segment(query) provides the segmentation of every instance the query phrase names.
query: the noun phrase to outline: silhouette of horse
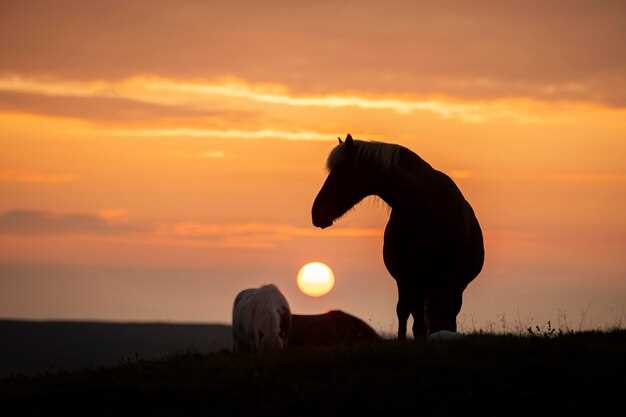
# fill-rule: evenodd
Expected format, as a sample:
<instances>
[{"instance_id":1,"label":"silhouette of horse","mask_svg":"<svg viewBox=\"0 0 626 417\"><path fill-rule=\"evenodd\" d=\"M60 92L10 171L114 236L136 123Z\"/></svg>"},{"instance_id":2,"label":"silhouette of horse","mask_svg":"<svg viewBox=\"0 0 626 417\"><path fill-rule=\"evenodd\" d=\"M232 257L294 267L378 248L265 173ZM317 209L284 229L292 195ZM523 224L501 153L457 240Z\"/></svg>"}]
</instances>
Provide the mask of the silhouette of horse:
<instances>
[{"instance_id":1,"label":"silhouette of horse","mask_svg":"<svg viewBox=\"0 0 626 417\"><path fill-rule=\"evenodd\" d=\"M447 175L433 168L412 151L400 145L354 139L348 134L344 143L339 138L339 143L330 153L327 160L328 176L313 203L312 220L316 227L326 228L365 197L371 195L379 196L392 208L384 235L383 259L388 271L396 281L398 289L397 317L399 322L398 339L405 339L408 316L413 315L413 336L417 339L441 330L456 331L456 317L461 309L463 289L481 272L484 261L484 249L482 231L473 210L456 185Z\"/></svg>"},{"instance_id":2,"label":"silhouette of horse","mask_svg":"<svg viewBox=\"0 0 626 417\"><path fill-rule=\"evenodd\" d=\"M289 347L310 347L329 346L341 344L346 345L351 345L356 343L381 341L380 336L370 326L360 319L356 317L339 310L334 310L324 314L310 315L304 315L292 314L291 319L291 327L289 335Z\"/></svg>"},{"instance_id":3,"label":"silhouette of horse","mask_svg":"<svg viewBox=\"0 0 626 417\"><path fill-rule=\"evenodd\" d=\"M233 352L250 352L280 350L286 348L289 334L291 319L290 309L287 300L276 286L271 283L260 287L243 290L237 294L233 304L232 330L233 334Z\"/></svg>"}]
</instances>

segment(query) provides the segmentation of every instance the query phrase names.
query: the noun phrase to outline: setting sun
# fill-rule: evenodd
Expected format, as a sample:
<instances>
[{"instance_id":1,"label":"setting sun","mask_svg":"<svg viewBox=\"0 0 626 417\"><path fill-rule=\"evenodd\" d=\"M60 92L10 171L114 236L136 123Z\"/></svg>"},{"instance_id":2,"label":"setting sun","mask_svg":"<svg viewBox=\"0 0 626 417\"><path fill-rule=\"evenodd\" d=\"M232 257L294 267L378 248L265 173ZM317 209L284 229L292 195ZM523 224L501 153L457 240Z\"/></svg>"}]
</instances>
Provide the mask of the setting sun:
<instances>
[{"instance_id":1,"label":"setting sun","mask_svg":"<svg viewBox=\"0 0 626 417\"><path fill-rule=\"evenodd\" d=\"M319 262L312 262L304 265L299 271L297 277L297 284L301 291L310 296L317 297L324 295L331 291L334 285L335 280L333 272L326 264Z\"/></svg>"}]
</instances>

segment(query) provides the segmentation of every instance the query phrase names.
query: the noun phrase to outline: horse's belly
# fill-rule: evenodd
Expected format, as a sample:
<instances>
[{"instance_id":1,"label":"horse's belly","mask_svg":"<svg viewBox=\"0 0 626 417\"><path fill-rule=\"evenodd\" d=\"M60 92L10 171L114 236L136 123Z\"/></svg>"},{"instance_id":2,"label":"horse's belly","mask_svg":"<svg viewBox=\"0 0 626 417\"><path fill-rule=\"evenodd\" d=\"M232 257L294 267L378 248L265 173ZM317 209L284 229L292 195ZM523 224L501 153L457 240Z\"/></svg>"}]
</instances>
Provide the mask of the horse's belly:
<instances>
[{"instance_id":1,"label":"horse's belly","mask_svg":"<svg viewBox=\"0 0 626 417\"><path fill-rule=\"evenodd\" d=\"M419 275L430 275L435 271L439 256L434 252L432 247L422 245L417 242L404 241L389 243L385 242L383 249L383 259L386 267L390 274L397 280L403 277Z\"/></svg>"},{"instance_id":2,"label":"horse's belly","mask_svg":"<svg viewBox=\"0 0 626 417\"><path fill-rule=\"evenodd\" d=\"M386 267L390 274L397 280L408 275L414 275L418 268L424 273L429 270L431 266L436 264L436 244L427 238L425 230L421 235L419 230L399 226L390 222L386 227L383 248L383 259Z\"/></svg>"},{"instance_id":3,"label":"horse's belly","mask_svg":"<svg viewBox=\"0 0 626 417\"><path fill-rule=\"evenodd\" d=\"M385 231L385 236L383 250L383 259L388 270L395 279L406 279L419 280L426 284L430 280L450 279L456 281L463 281L463 286L473 279L480 271L483 262L484 252L480 227L475 219L469 230L465 225L458 227L450 223L437 225L436 221L419 223L402 221L398 216L391 216Z\"/></svg>"}]
</instances>

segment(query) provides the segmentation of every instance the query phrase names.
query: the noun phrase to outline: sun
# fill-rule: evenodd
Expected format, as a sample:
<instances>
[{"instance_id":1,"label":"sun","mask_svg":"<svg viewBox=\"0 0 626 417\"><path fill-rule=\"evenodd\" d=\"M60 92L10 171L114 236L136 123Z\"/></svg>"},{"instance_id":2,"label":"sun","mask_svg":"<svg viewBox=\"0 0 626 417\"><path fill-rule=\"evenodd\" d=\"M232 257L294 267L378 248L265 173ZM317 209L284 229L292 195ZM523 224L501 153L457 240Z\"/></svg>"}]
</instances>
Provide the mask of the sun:
<instances>
[{"instance_id":1,"label":"sun","mask_svg":"<svg viewBox=\"0 0 626 417\"><path fill-rule=\"evenodd\" d=\"M310 296L317 297L324 295L331 291L334 285L335 281L334 275L332 271L326 264L319 262L311 262L304 265L299 271L297 277L297 285L302 292Z\"/></svg>"}]
</instances>

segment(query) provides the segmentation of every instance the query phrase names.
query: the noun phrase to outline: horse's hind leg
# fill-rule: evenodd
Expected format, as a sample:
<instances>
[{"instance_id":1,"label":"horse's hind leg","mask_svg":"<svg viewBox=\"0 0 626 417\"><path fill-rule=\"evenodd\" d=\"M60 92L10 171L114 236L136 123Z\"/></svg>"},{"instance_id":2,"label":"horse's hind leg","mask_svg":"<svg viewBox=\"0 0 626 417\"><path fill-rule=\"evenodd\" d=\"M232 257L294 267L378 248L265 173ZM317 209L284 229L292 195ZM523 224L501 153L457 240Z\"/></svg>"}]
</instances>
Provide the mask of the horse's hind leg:
<instances>
[{"instance_id":1,"label":"horse's hind leg","mask_svg":"<svg viewBox=\"0 0 626 417\"><path fill-rule=\"evenodd\" d=\"M411 314L413 317L413 325L412 330L415 341L423 340L426 336L426 327L424 309L424 298L422 293L415 293L413 301L411 307Z\"/></svg>"},{"instance_id":2,"label":"horse's hind leg","mask_svg":"<svg viewBox=\"0 0 626 417\"><path fill-rule=\"evenodd\" d=\"M457 329L456 318L460 310L462 301L462 290L451 287L436 288L430 293L426 303L426 320L429 334L444 330L452 331L456 332Z\"/></svg>"},{"instance_id":3,"label":"horse's hind leg","mask_svg":"<svg viewBox=\"0 0 626 417\"><path fill-rule=\"evenodd\" d=\"M396 310L398 319L398 340L402 341L406 340L407 324L408 319L410 314L410 309L408 305L403 302L403 300L399 300L397 304Z\"/></svg>"},{"instance_id":4,"label":"horse's hind leg","mask_svg":"<svg viewBox=\"0 0 626 417\"><path fill-rule=\"evenodd\" d=\"M405 285L398 282L398 301L396 309L398 320L398 340L402 341L406 340L407 324L408 319L411 311L411 302L409 290Z\"/></svg>"}]
</instances>

